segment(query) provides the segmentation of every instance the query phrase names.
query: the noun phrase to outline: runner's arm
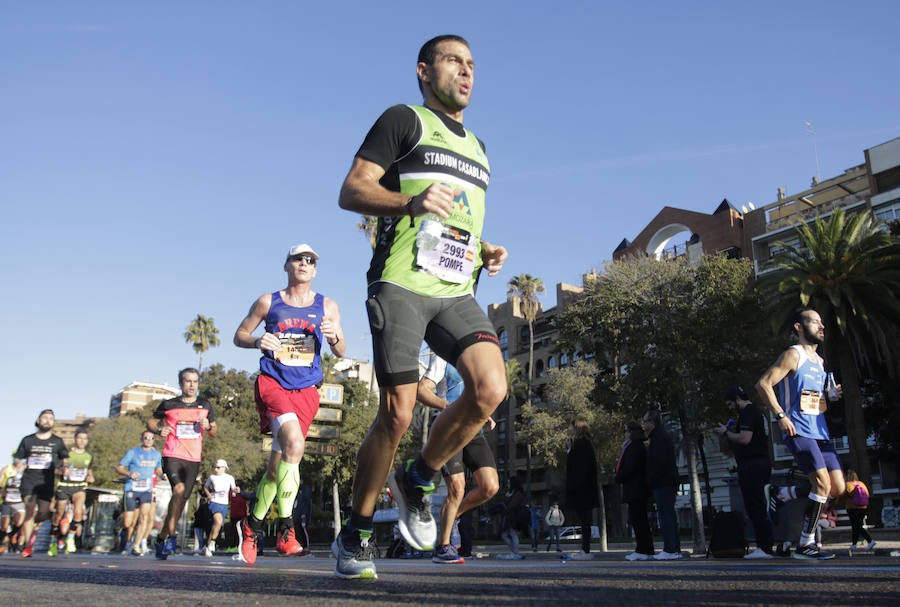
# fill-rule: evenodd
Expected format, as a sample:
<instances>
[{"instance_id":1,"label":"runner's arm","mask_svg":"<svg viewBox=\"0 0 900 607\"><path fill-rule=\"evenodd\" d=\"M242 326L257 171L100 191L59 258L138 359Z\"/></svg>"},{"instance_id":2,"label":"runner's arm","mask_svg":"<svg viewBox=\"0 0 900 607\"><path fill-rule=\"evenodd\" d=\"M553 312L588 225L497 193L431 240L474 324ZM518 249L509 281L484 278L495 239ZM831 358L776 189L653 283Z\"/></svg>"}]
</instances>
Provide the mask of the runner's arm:
<instances>
[{"instance_id":1,"label":"runner's arm","mask_svg":"<svg viewBox=\"0 0 900 607\"><path fill-rule=\"evenodd\" d=\"M790 348L782 353L778 359L763 375L756 384L756 389L761 398L764 405L776 416L784 411L778 402L774 389L786 376L796 368L799 361L798 355L794 349ZM790 418L786 415L778 421L779 426L783 432L789 436L796 436L796 430Z\"/></svg>"},{"instance_id":2,"label":"runner's arm","mask_svg":"<svg viewBox=\"0 0 900 607\"><path fill-rule=\"evenodd\" d=\"M323 336L330 347L332 353L339 358L345 354L346 350L346 344L340 320L340 312L338 304L333 300L329 298L325 298L324 303L324 309L325 313L320 326L321 331Z\"/></svg>"},{"instance_id":3,"label":"runner's arm","mask_svg":"<svg viewBox=\"0 0 900 607\"><path fill-rule=\"evenodd\" d=\"M436 386L435 382L427 377L423 376L418 383L416 398L419 402L428 407L440 410L445 409L450 403L444 399L440 398L434 391Z\"/></svg>"},{"instance_id":4,"label":"runner's arm","mask_svg":"<svg viewBox=\"0 0 900 607\"><path fill-rule=\"evenodd\" d=\"M281 351L280 342L277 337L270 333L265 333L259 338L253 337L252 333L265 319L271 306L271 294L266 293L259 297L254 303L247 315L242 321L236 331L233 340L234 346L251 349L264 349L272 351Z\"/></svg>"},{"instance_id":5,"label":"runner's arm","mask_svg":"<svg viewBox=\"0 0 900 607\"><path fill-rule=\"evenodd\" d=\"M343 183L339 197L339 206L343 209L359 213L378 217L401 216L419 216L432 212L444 218L449 217L452 207L453 198L463 191L441 183L433 183L416 196L388 190L378 181L385 175L385 170L376 163L357 156L354 160L350 170Z\"/></svg>"}]
</instances>

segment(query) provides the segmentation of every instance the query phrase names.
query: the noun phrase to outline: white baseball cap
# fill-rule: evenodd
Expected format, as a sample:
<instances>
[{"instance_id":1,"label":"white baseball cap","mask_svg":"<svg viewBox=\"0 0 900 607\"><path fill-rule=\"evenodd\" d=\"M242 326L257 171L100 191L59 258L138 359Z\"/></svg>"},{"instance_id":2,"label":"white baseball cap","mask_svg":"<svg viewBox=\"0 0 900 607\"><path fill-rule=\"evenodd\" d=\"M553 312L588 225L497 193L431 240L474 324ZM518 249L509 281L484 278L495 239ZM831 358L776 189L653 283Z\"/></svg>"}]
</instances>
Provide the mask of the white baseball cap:
<instances>
[{"instance_id":1,"label":"white baseball cap","mask_svg":"<svg viewBox=\"0 0 900 607\"><path fill-rule=\"evenodd\" d=\"M296 245L290 248L288 252L287 257L289 260L292 257L303 254L308 254L312 256L316 259L320 258L318 255L308 244L304 243L302 244Z\"/></svg>"},{"instance_id":2,"label":"white baseball cap","mask_svg":"<svg viewBox=\"0 0 900 607\"><path fill-rule=\"evenodd\" d=\"M220 459L216 461L215 467L222 467L227 469L228 467L226 460L222 459Z\"/></svg>"}]
</instances>

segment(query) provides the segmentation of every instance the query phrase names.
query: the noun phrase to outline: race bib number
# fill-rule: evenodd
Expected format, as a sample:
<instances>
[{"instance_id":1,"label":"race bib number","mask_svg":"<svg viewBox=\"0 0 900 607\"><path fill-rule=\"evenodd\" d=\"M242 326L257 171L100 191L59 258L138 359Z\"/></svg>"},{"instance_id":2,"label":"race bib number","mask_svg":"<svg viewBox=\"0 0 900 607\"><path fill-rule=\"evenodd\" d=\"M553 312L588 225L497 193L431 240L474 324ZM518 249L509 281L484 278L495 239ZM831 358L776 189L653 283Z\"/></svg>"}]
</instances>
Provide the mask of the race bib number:
<instances>
[{"instance_id":1,"label":"race bib number","mask_svg":"<svg viewBox=\"0 0 900 607\"><path fill-rule=\"evenodd\" d=\"M138 479L136 480L132 480L132 492L144 492L149 491L152 487L152 479Z\"/></svg>"},{"instance_id":2,"label":"race bib number","mask_svg":"<svg viewBox=\"0 0 900 607\"><path fill-rule=\"evenodd\" d=\"M800 408L802 413L810 415L818 415L826 410L827 406L826 402L821 392L812 390L805 390L801 392L800 399Z\"/></svg>"},{"instance_id":3,"label":"race bib number","mask_svg":"<svg viewBox=\"0 0 900 607\"><path fill-rule=\"evenodd\" d=\"M192 439L201 437L201 431L202 427L199 422L187 421L179 421L176 425L176 437L180 439Z\"/></svg>"},{"instance_id":4,"label":"race bib number","mask_svg":"<svg viewBox=\"0 0 900 607\"><path fill-rule=\"evenodd\" d=\"M314 334L305 334L307 335L284 337L280 338L282 351L273 352L275 360L286 366L299 367L311 367L314 363L316 340Z\"/></svg>"},{"instance_id":5,"label":"race bib number","mask_svg":"<svg viewBox=\"0 0 900 607\"><path fill-rule=\"evenodd\" d=\"M76 482L82 482L86 480L88 472L88 468L71 468L68 470L67 479L65 480Z\"/></svg>"},{"instance_id":6,"label":"race bib number","mask_svg":"<svg viewBox=\"0 0 900 607\"><path fill-rule=\"evenodd\" d=\"M30 469L49 469L52 464L52 454L45 453L36 454L30 455L27 460L27 467Z\"/></svg>"},{"instance_id":7,"label":"race bib number","mask_svg":"<svg viewBox=\"0 0 900 607\"><path fill-rule=\"evenodd\" d=\"M216 491L214 494L214 501L221 503L228 503L228 491Z\"/></svg>"},{"instance_id":8,"label":"race bib number","mask_svg":"<svg viewBox=\"0 0 900 607\"><path fill-rule=\"evenodd\" d=\"M475 251L471 234L464 230L444 225L434 220L423 220L416 238L417 248L416 264L421 268L444 281L461 284L471 279L475 268Z\"/></svg>"},{"instance_id":9,"label":"race bib number","mask_svg":"<svg viewBox=\"0 0 900 607\"><path fill-rule=\"evenodd\" d=\"M8 488L6 492L5 503L18 503L22 502L22 499L19 488L11 489Z\"/></svg>"}]
</instances>

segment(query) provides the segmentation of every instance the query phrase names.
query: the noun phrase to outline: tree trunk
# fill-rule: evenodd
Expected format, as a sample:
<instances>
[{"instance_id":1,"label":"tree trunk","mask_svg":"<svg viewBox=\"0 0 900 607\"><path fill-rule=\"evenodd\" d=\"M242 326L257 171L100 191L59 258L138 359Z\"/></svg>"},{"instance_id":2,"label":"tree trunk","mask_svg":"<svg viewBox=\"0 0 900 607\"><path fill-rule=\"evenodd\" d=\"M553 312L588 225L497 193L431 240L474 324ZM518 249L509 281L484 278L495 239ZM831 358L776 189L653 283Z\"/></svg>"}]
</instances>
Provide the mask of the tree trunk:
<instances>
[{"instance_id":1,"label":"tree trunk","mask_svg":"<svg viewBox=\"0 0 900 607\"><path fill-rule=\"evenodd\" d=\"M704 438L701 433L698 437L698 448L704 473L704 483L706 495L707 509L712 517L713 508L711 499L712 491L710 480L710 475L704 447Z\"/></svg>"},{"instance_id":2,"label":"tree trunk","mask_svg":"<svg viewBox=\"0 0 900 607\"><path fill-rule=\"evenodd\" d=\"M527 403L531 404L532 400L532 387L534 372L533 347L533 323L531 319L528 320L529 332L529 359L528 374L527 397Z\"/></svg>"},{"instance_id":3,"label":"tree trunk","mask_svg":"<svg viewBox=\"0 0 900 607\"><path fill-rule=\"evenodd\" d=\"M697 460L695 446L693 438L686 436L686 444L688 460L690 484L691 490L692 524L693 550L695 555L704 553L706 548L705 535L702 512L702 505L699 478L697 471Z\"/></svg>"},{"instance_id":4,"label":"tree trunk","mask_svg":"<svg viewBox=\"0 0 900 607\"><path fill-rule=\"evenodd\" d=\"M868 487L872 488L871 477L871 470L866 441L867 435L863 413L858 371L853 355L846 343L842 343L837 349L840 372L840 382L842 386L846 425L849 442L851 467L856 471L859 477Z\"/></svg>"},{"instance_id":5,"label":"tree trunk","mask_svg":"<svg viewBox=\"0 0 900 607\"><path fill-rule=\"evenodd\" d=\"M339 499L338 484L337 479L334 478L332 488L333 512L334 530L334 538L336 539L341 529L340 506Z\"/></svg>"},{"instance_id":6,"label":"tree trunk","mask_svg":"<svg viewBox=\"0 0 900 607\"><path fill-rule=\"evenodd\" d=\"M515 466L516 446L515 417L514 413L516 406L515 397L510 394L506 399L507 413L507 427L506 450L506 459L507 479L514 477L516 472Z\"/></svg>"},{"instance_id":7,"label":"tree trunk","mask_svg":"<svg viewBox=\"0 0 900 607\"><path fill-rule=\"evenodd\" d=\"M607 522L606 507L606 502L602 482L599 485L599 518L598 523L600 538L600 548L601 552L608 552L608 546Z\"/></svg>"},{"instance_id":8,"label":"tree trunk","mask_svg":"<svg viewBox=\"0 0 900 607\"><path fill-rule=\"evenodd\" d=\"M691 491L692 528L693 550L695 554L704 553L706 548L705 535L702 512L702 502L697 464L696 449L696 441L693 435L688 432L686 416L683 409L679 409L679 419L681 423L685 453L687 457L688 464L689 480Z\"/></svg>"}]
</instances>

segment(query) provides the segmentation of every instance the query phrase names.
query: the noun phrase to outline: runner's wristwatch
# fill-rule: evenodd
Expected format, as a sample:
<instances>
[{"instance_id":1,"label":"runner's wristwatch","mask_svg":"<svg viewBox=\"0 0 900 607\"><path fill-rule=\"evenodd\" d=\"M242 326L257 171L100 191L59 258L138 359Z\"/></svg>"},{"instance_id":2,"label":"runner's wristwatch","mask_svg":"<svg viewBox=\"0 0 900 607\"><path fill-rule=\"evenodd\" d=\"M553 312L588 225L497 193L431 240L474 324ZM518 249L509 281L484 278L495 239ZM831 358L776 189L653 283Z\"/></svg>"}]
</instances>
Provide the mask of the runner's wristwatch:
<instances>
[{"instance_id":1,"label":"runner's wristwatch","mask_svg":"<svg viewBox=\"0 0 900 607\"><path fill-rule=\"evenodd\" d=\"M782 411L775 415L776 420L780 420L786 417L786 413Z\"/></svg>"}]
</instances>

